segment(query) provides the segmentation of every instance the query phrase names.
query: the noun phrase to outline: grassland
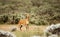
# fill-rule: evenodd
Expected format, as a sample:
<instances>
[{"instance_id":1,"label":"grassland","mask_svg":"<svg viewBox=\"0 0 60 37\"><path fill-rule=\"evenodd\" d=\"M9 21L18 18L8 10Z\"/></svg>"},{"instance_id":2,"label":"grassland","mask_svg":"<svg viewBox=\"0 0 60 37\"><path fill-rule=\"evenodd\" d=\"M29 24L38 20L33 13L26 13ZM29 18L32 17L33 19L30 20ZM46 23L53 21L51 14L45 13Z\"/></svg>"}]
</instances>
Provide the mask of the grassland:
<instances>
[{"instance_id":1,"label":"grassland","mask_svg":"<svg viewBox=\"0 0 60 37\"><path fill-rule=\"evenodd\" d=\"M13 32L17 37L30 37L35 35L38 36L42 36L43 34L43 32L47 26L42 26L44 25L38 26L34 25L30 25L28 30L26 31L24 26L22 29L22 31L17 30ZM11 31L10 27L17 26L15 25L0 25L0 30L2 30Z\"/></svg>"}]
</instances>

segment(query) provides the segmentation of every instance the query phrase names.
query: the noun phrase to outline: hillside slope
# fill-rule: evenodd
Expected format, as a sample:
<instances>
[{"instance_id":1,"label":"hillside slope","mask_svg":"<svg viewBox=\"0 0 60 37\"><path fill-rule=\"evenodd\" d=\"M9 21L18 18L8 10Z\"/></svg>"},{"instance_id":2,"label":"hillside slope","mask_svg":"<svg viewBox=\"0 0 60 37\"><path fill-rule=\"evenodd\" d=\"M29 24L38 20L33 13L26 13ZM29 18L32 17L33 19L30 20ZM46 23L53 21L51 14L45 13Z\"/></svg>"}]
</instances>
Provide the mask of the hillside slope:
<instances>
[{"instance_id":1,"label":"hillside slope","mask_svg":"<svg viewBox=\"0 0 60 37\"><path fill-rule=\"evenodd\" d=\"M9 19L10 17L12 21L13 20L13 16L15 16L15 17L14 21L16 18L24 18L26 16L23 14L28 13L30 14L30 23L33 24L41 25L44 24L44 25L47 24L56 23L60 23L60 0L0 0L0 18L6 15L6 17L7 15ZM22 16L21 17L21 15L22 15Z\"/></svg>"}]
</instances>

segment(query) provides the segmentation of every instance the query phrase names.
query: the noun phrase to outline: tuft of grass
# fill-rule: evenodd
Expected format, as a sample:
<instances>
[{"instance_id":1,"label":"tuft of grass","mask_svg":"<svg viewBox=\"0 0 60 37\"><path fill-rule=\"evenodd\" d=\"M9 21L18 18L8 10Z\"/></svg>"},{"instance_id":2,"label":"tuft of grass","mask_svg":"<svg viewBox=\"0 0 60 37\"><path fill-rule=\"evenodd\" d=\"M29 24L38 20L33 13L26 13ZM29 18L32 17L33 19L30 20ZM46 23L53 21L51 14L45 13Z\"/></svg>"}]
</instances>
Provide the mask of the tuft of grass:
<instances>
[{"instance_id":1,"label":"tuft of grass","mask_svg":"<svg viewBox=\"0 0 60 37\"><path fill-rule=\"evenodd\" d=\"M41 27L41 30L40 27L35 28L33 29L32 27L32 30L24 31L15 31L14 34L18 37L30 37L35 35L38 36L42 36L43 35L43 31Z\"/></svg>"}]
</instances>

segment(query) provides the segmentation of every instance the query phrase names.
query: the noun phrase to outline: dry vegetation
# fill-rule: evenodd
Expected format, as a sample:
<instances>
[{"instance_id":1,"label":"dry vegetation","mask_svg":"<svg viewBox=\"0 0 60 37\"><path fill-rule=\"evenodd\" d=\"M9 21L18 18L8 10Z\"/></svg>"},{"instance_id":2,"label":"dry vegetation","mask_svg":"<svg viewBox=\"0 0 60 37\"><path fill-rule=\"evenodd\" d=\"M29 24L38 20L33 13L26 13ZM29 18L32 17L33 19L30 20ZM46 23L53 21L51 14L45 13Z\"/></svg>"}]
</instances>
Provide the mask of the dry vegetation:
<instances>
[{"instance_id":1,"label":"dry vegetation","mask_svg":"<svg viewBox=\"0 0 60 37\"><path fill-rule=\"evenodd\" d=\"M14 31L14 35L15 33L17 37L25 37L23 36L27 37L30 36L28 37L35 35L39 35L39 36L43 35L43 32L47 26L42 26L44 25L38 26L34 25L30 25L29 28L29 30L28 31L24 30L26 28L23 27L22 29L25 31L18 31L20 30ZM0 25L0 31L2 29L3 30L10 31L11 30L10 27L15 26L17 25Z\"/></svg>"},{"instance_id":2,"label":"dry vegetation","mask_svg":"<svg viewBox=\"0 0 60 37\"><path fill-rule=\"evenodd\" d=\"M33 31L38 30L42 31L48 26L44 25L46 26L43 25L39 26L34 25L30 25L29 27L29 31ZM0 29L9 31L11 26L12 27L17 26L15 25L0 25ZM23 29L23 28L22 27L22 29Z\"/></svg>"}]
</instances>

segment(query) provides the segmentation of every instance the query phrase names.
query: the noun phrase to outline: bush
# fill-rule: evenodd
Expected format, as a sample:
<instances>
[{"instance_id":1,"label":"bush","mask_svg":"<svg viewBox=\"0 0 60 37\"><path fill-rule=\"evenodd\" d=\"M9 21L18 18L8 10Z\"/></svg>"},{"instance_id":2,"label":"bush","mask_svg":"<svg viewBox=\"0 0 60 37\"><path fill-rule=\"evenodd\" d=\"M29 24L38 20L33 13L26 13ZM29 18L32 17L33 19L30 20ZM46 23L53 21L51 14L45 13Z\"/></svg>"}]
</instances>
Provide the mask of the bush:
<instances>
[{"instance_id":1,"label":"bush","mask_svg":"<svg viewBox=\"0 0 60 37\"><path fill-rule=\"evenodd\" d=\"M19 24L18 23L20 19L18 18L15 19L15 24Z\"/></svg>"},{"instance_id":2,"label":"bush","mask_svg":"<svg viewBox=\"0 0 60 37\"><path fill-rule=\"evenodd\" d=\"M4 23L8 22L8 16L7 15L3 15L2 17L1 15L0 22L0 23Z\"/></svg>"}]
</instances>

